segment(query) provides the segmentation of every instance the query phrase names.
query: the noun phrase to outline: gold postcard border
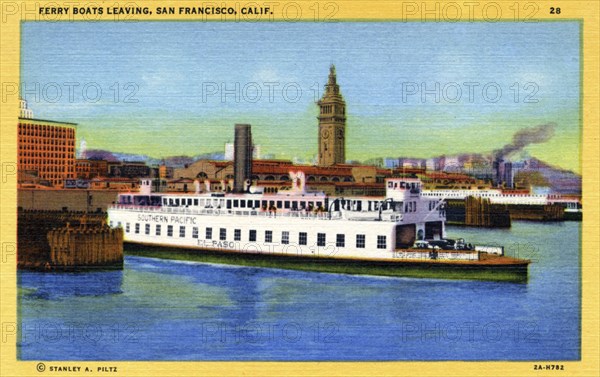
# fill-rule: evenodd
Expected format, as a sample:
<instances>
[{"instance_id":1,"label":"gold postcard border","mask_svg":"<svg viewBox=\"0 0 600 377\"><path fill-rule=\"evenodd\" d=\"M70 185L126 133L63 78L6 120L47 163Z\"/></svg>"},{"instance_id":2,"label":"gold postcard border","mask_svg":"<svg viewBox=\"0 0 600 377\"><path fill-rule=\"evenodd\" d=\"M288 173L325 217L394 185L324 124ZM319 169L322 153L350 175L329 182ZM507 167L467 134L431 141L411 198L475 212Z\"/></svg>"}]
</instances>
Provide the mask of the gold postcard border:
<instances>
[{"instance_id":1,"label":"gold postcard border","mask_svg":"<svg viewBox=\"0 0 600 377\"><path fill-rule=\"evenodd\" d=\"M563 9L574 9L578 16L565 18L555 17L539 18L530 22L580 21L581 29L580 115L581 169L583 180L584 219L581 231L581 361L555 361L565 365L565 372L532 371L533 361L453 361L317 362L267 362L263 361L241 362L181 362L177 361L147 362L131 361L105 362L67 361L60 365L114 365L120 368L118 375L144 376L149 375L175 376L182 375L297 375L361 376L366 375L410 375L417 374L429 376L446 375L452 376L507 375L546 375L593 376L599 371L598 354L598 306L599 302L598 275L598 202L599 174L598 153L599 149L598 124L598 32L599 2L563 1L554 2L540 1L526 1L544 7L559 6ZM5 324L16 323L16 260L13 255L5 254L5 245L16 244L16 176L8 174L16 155L16 136L17 100L2 100L0 112L1 126L0 141L2 169L0 215L2 254L0 273L2 327L1 376L12 376L60 374L36 371L36 361L16 361L16 340L5 333ZM2 82L19 82L20 56L20 28L22 20L2 23L2 51L1 62ZM334 3L347 5L358 11L381 12L393 1L383 1L377 4L364 1L339 0ZM334 22L381 22L385 21L424 22L419 19L377 18L351 15L337 17ZM27 0L16 4L53 4L57 6L68 1L47 1L35 2ZM153 17L140 17L140 21L183 21L174 18L160 20ZM479 4L493 3L508 4L518 3L511 0L479 1ZM315 1L279 1L280 4L299 3L306 7ZM163 4L182 4L171 1L157 1L146 4L153 7ZM413 3L428 5L444 2L426 0ZM496 22L521 22L508 19L502 19ZM489 22L480 18L468 22ZM322 22L304 18L302 22ZM144 1L138 0L137 4L146 5Z\"/></svg>"}]
</instances>

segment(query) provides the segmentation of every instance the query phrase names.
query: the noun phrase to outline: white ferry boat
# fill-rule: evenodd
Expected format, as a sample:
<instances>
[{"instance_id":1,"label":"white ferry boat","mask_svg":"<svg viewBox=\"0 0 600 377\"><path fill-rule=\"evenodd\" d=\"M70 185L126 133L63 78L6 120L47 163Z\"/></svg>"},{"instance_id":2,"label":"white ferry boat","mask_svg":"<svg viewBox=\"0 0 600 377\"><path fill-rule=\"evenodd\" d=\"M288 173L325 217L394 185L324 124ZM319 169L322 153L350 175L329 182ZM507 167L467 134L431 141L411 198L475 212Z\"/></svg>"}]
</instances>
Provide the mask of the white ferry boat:
<instances>
[{"instance_id":1,"label":"white ferry boat","mask_svg":"<svg viewBox=\"0 0 600 377\"><path fill-rule=\"evenodd\" d=\"M468 197L487 198L493 204L522 205L542 205L557 204L565 207L565 212L581 212L581 204L579 199L555 194L533 194L528 192L510 191L506 191L499 189L433 189L431 190L423 190L422 195L427 198L444 200L449 199L454 199L463 200Z\"/></svg>"},{"instance_id":2,"label":"white ferry boat","mask_svg":"<svg viewBox=\"0 0 600 377\"><path fill-rule=\"evenodd\" d=\"M386 198L362 197L330 197L322 193L306 191L303 172L293 173L291 190L275 193L264 193L259 187L247 187L247 193L200 192L200 183L196 181L196 193L189 194L153 193L151 180L143 180L140 192L119 194L117 203L108 209L108 220L111 227L123 227L125 243L140 245L139 250L147 250L152 247L181 248L193 251L191 256L212 256L221 261L223 256L235 256L235 264L241 255L254 266L257 260L269 260L268 266L355 273L414 276L466 277L459 271L486 271L482 276L499 269L510 272L526 273L529 261L504 256L502 247L473 246L461 241L446 240L444 202L436 198L429 198L422 195L420 179L396 178L386 180ZM161 256L168 257L169 253L165 251ZM500 272L495 278L503 279Z\"/></svg>"}]
</instances>

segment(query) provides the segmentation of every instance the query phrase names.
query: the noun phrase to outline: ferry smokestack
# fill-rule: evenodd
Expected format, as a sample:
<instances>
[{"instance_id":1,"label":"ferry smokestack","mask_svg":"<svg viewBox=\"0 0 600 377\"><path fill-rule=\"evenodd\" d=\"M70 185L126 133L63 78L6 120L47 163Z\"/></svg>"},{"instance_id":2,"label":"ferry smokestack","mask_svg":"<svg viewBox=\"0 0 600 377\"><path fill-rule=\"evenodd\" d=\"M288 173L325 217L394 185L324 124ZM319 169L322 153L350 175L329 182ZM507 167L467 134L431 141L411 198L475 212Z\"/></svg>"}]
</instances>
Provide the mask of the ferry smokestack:
<instances>
[{"instance_id":1,"label":"ferry smokestack","mask_svg":"<svg viewBox=\"0 0 600 377\"><path fill-rule=\"evenodd\" d=\"M250 180L252 175L252 147L251 124L235 124L234 151L234 192L240 193L245 192L245 184L246 180Z\"/></svg>"}]
</instances>

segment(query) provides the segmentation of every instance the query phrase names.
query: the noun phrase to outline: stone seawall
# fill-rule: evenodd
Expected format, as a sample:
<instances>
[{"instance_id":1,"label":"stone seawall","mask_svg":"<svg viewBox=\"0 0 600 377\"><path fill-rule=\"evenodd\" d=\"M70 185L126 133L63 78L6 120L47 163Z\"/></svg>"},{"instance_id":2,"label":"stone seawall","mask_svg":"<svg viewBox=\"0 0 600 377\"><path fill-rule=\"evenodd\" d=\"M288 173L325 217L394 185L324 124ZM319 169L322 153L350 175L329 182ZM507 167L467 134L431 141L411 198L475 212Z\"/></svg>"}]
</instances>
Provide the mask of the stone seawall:
<instances>
[{"instance_id":1,"label":"stone seawall","mask_svg":"<svg viewBox=\"0 0 600 377\"><path fill-rule=\"evenodd\" d=\"M18 268L23 269L48 270L69 270L73 271L94 269L117 268L123 268L123 229L111 229L105 224L106 213L94 213L50 211L18 211L18 243L17 252Z\"/></svg>"},{"instance_id":2,"label":"stone seawall","mask_svg":"<svg viewBox=\"0 0 600 377\"><path fill-rule=\"evenodd\" d=\"M92 190L70 189L35 189L19 188L17 194L17 205L20 209L27 210L58 211L67 211L106 212L107 208L116 201L118 192L114 190Z\"/></svg>"}]
</instances>

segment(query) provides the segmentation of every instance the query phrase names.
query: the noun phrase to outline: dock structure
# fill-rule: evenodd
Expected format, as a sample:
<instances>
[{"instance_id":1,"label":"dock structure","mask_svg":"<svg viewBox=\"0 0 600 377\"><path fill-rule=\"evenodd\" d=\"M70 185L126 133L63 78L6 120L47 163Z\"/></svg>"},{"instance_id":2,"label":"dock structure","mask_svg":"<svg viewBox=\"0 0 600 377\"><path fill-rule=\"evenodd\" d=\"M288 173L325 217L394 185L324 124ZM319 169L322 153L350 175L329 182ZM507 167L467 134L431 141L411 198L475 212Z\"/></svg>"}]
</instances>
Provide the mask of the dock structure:
<instances>
[{"instance_id":1,"label":"dock structure","mask_svg":"<svg viewBox=\"0 0 600 377\"><path fill-rule=\"evenodd\" d=\"M19 269L29 269L47 271L79 271L97 269L123 269L123 230L119 228L110 229L105 222L106 214L98 213L93 214L78 212L48 211L19 211L18 218L18 249L17 260Z\"/></svg>"},{"instance_id":2,"label":"dock structure","mask_svg":"<svg viewBox=\"0 0 600 377\"><path fill-rule=\"evenodd\" d=\"M465 200L465 224L470 226L493 227L511 227L511 219L506 205L492 204L489 199L483 198L467 197Z\"/></svg>"},{"instance_id":3,"label":"dock structure","mask_svg":"<svg viewBox=\"0 0 600 377\"><path fill-rule=\"evenodd\" d=\"M509 210L511 219L516 220L541 221L561 221L565 220L565 208L557 204L547 204L542 206L524 205L513 205L509 206Z\"/></svg>"},{"instance_id":4,"label":"dock structure","mask_svg":"<svg viewBox=\"0 0 600 377\"><path fill-rule=\"evenodd\" d=\"M511 226L511 218L508 206L503 204L491 204L489 199L485 198L468 197L463 200L451 199L447 200L447 218L449 224L462 225L478 227L495 227L506 228Z\"/></svg>"},{"instance_id":5,"label":"dock structure","mask_svg":"<svg viewBox=\"0 0 600 377\"><path fill-rule=\"evenodd\" d=\"M68 226L51 230L47 235L48 241L50 248L50 257L47 263L50 269L62 269L69 270L86 269L100 267L106 268L113 267L122 267L123 261L123 233L122 228L112 229L105 225L103 226L81 226L74 228Z\"/></svg>"}]
</instances>

